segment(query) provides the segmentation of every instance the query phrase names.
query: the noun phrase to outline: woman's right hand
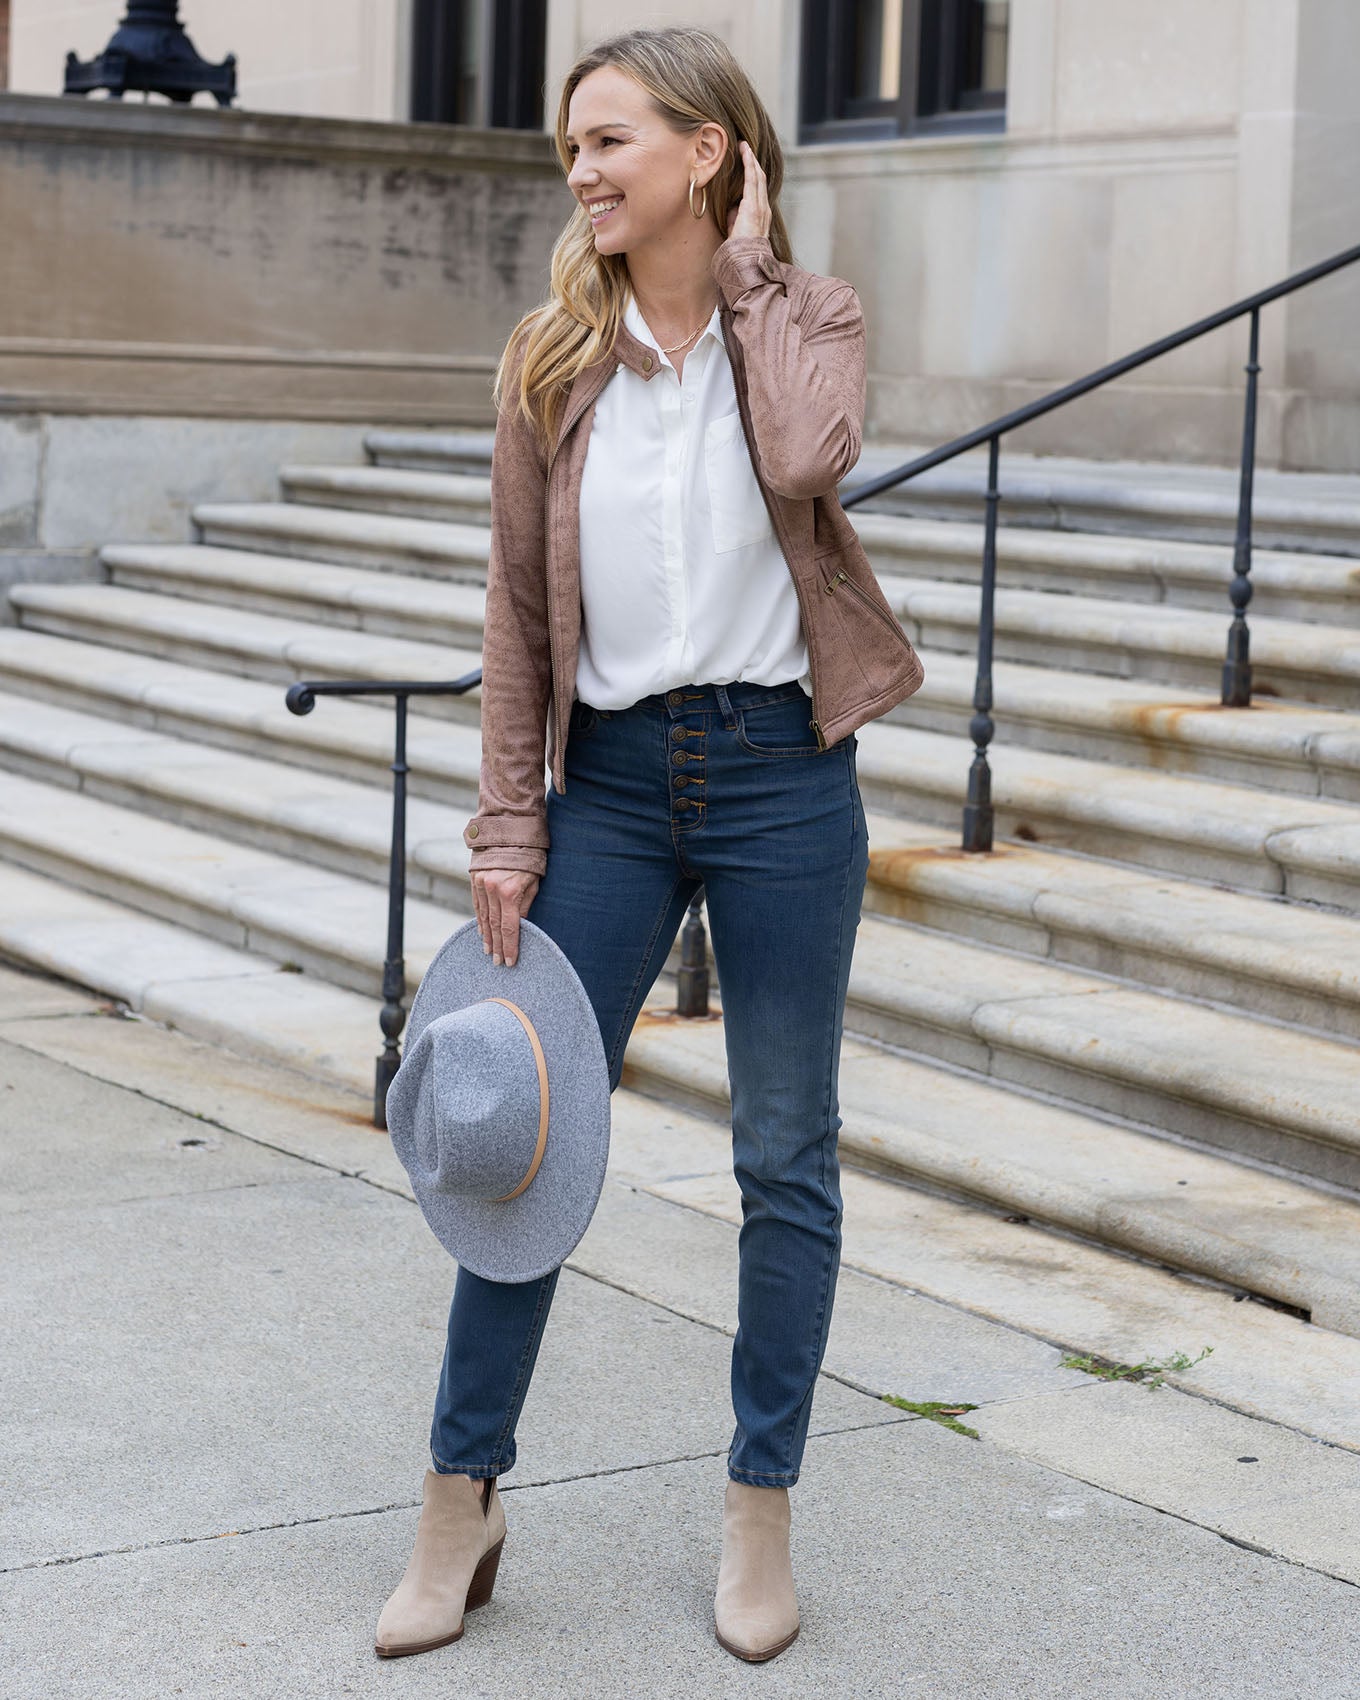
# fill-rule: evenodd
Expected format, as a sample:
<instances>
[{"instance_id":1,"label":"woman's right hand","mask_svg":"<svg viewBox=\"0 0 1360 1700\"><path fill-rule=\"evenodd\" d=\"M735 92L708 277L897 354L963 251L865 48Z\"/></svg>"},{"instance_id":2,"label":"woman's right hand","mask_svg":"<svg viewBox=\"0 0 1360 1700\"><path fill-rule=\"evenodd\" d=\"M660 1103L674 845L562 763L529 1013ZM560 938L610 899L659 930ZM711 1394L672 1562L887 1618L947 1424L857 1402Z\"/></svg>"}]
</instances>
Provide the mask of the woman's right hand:
<instances>
[{"instance_id":1,"label":"woman's right hand","mask_svg":"<svg viewBox=\"0 0 1360 1700\"><path fill-rule=\"evenodd\" d=\"M473 872L471 878L478 929L484 946L497 965L513 966L518 959L519 921L529 910L539 885L539 875L519 870L481 869Z\"/></svg>"}]
</instances>

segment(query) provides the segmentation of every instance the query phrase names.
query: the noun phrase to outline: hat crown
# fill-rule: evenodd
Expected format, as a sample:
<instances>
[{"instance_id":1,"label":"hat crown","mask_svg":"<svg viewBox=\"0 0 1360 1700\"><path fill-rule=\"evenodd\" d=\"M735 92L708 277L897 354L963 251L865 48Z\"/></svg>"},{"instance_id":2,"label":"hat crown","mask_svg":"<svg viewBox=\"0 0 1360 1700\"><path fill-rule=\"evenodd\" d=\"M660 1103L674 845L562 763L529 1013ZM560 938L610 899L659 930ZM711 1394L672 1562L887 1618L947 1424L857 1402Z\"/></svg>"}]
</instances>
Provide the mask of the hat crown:
<instances>
[{"instance_id":1,"label":"hat crown","mask_svg":"<svg viewBox=\"0 0 1360 1700\"><path fill-rule=\"evenodd\" d=\"M538 1068L532 1045L518 1016L502 1004L485 999L431 1020L401 1065L389 1095L389 1124L409 1134L413 1183L418 1178L429 1192L486 1200L499 1200L516 1188L528 1172L537 1147L541 1108Z\"/></svg>"}]
</instances>

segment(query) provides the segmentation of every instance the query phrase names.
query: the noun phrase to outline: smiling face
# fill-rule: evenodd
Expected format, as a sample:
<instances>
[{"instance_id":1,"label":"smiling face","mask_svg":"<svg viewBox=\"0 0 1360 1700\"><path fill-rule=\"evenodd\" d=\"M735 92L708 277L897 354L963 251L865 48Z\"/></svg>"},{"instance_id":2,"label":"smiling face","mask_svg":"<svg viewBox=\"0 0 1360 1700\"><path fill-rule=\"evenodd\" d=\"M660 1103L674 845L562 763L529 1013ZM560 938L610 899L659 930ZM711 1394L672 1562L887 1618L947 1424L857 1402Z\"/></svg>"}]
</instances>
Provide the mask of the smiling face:
<instances>
[{"instance_id":1,"label":"smiling face","mask_svg":"<svg viewBox=\"0 0 1360 1700\"><path fill-rule=\"evenodd\" d=\"M726 132L714 122L689 135L677 133L659 116L642 86L615 65L604 65L586 75L574 90L568 106L567 145L572 162L567 181L574 196L590 214L598 253L623 254L697 230L687 202L691 176L702 186L715 174L726 152Z\"/></svg>"}]
</instances>

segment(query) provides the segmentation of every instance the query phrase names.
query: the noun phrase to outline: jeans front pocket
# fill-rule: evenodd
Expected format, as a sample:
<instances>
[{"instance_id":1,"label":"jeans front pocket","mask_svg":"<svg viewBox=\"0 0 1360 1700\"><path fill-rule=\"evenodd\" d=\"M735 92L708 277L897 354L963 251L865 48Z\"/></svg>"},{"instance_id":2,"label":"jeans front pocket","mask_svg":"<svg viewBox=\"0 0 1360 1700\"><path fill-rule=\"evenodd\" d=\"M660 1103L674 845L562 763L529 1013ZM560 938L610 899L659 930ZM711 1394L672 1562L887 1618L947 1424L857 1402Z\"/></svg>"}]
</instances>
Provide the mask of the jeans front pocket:
<instances>
[{"instance_id":1,"label":"jeans front pocket","mask_svg":"<svg viewBox=\"0 0 1360 1700\"><path fill-rule=\"evenodd\" d=\"M752 755L775 758L817 755L821 750L813 724L811 698L798 686L792 694L747 706L738 711L737 743Z\"/></svg>"},{"instance_id":2,"label":"jeans front pocket","mask_svg":"<svg viewBox=\"0 0 1360 1700\"><path fill-rule=\"evenodd\" d=\"M568 728L568 736L580 739L590 737L596 730L599 723L599 710L579 699L573 699Z\"/></svg>"}]
</instances>

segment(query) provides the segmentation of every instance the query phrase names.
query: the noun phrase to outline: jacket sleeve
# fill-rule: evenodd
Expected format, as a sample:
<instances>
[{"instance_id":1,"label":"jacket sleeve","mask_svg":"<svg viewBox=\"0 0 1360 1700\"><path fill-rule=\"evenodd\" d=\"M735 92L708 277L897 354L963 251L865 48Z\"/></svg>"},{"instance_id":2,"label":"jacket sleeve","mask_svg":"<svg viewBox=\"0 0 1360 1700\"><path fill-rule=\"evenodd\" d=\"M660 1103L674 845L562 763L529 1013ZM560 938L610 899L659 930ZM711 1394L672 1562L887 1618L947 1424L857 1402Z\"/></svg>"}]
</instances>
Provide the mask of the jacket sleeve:
<instances>
[{"instance_id":1,"label":"jacket sleeve","mask_svg":"<svg viewBox=\"0 0 1360 1700\"><path fill-rule=\"evenodd\" d=\"M784 283L783 270L766 237L746 237L726 240L715 252L711 271L733 314L733 329L744 363L756 452L766 484L778 494L799 499L827 495L853 467L860 454L866 399L865 326L857 291L840 279L828 279L806 299L802 324L796 319Z\"/></svg>"},{"instance_id":2,"label":"jacket sleeve","mask_svg":"<svg viewBox=\"0 0 1360 1700\"><path fill-rule=\"evenodd\" d=\"M480 780L478 811L464 830L472 868L507 868L543 874L549 845L545 801L546 726L552 674L546 572L546 459L533 431L517 407L520 357L508 372L494 438L491 474L491 528L482 655Z\"/></svg>"}]
</instances>

